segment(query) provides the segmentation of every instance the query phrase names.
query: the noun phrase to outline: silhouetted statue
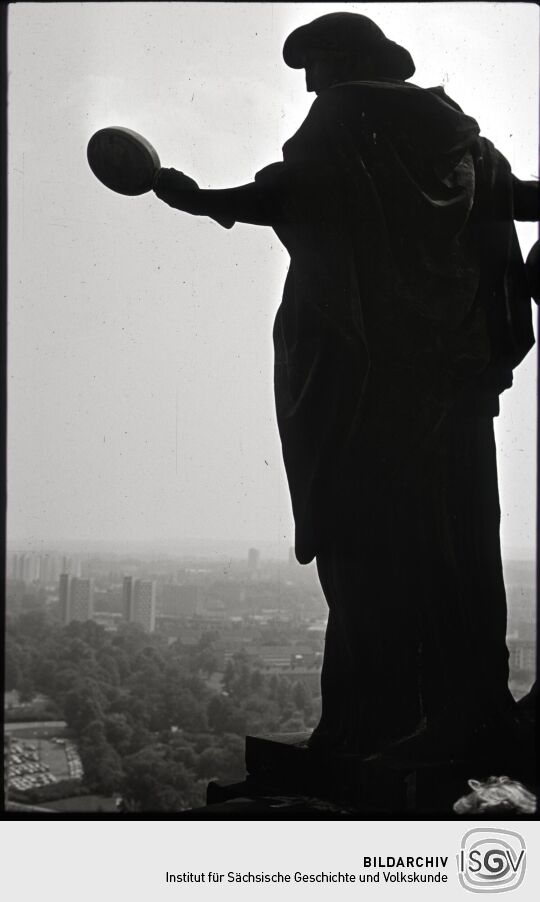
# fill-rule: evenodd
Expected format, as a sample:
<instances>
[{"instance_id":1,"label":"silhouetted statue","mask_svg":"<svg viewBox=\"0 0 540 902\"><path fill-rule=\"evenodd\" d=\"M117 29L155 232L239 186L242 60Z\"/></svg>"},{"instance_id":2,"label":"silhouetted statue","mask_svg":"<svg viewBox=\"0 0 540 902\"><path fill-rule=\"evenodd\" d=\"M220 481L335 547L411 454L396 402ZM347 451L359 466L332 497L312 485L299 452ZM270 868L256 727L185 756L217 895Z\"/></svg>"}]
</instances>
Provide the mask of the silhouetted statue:
<instances>
[{"instance_id":1,"label":"silhouetted statue","mask_svg":"<svg viewBox=\"0 0 540 902\"><path fill-rule=\"evenodd\" d=\"M537 183L518 182L506 160L441 88L423 89L405 81L416 71L409 52L387 39L373 21L352 13L333 13L293 31L283 46L286 64L306 70L307 89L318 95L299 131L283 146L283 160L260 171L252 184L225 190L198 190L181 172L161 169L154 187L158 198L183 211L273 227L290 254L291 263L274 329L276 408L296 526L296 556L302 564L315 559L329 610L322 680L322 718L310 741L313 746L359 753L374 752L422 728L449 753L487 725L512 726L517 708L508 688L505 597L499 539L499 508L493 421L499 410L498 395L512 384L512 372L533 344L529 290L513 219L538 219Z\"/></svg>"}]
</instances>

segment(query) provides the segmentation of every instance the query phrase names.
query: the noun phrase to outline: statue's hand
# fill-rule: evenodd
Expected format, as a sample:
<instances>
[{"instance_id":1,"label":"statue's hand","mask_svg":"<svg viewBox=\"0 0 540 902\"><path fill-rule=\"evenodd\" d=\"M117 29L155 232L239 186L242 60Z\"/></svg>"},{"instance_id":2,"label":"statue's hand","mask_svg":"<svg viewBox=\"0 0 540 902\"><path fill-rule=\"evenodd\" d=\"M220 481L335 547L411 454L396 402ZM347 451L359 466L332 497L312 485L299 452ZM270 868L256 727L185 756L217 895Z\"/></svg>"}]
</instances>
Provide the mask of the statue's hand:
<instances>
[{"instance_id":1,"label":"statue's hand","mask_svg":"<svg viewBox=\"0 0 540 902\"><path fill-rule=\"evenodd\" d=\"M183 209L178 202L177 192L198 190L198 186L195 181L183 173L172 168L160 168L156 174L153 185L153 189L156 196L170 206L179 209Z\"/></svg>"},{"instance_id":2,"label":"statue's hand","mask_svg":"<svg viewBox=\"0 0 540 902\"><path fill-rule=\"evenodd\" d=\"M207 196L217 192L199 191L199 187L195 181L183 173L171 168L163 168L158 170L154 178L153 189L157 197L173 208L196 215L208 215L225 228L230 229L236 221L227 214L215 209L215 200L213 206L209 201Z\"/></svg>"}]
</instances>

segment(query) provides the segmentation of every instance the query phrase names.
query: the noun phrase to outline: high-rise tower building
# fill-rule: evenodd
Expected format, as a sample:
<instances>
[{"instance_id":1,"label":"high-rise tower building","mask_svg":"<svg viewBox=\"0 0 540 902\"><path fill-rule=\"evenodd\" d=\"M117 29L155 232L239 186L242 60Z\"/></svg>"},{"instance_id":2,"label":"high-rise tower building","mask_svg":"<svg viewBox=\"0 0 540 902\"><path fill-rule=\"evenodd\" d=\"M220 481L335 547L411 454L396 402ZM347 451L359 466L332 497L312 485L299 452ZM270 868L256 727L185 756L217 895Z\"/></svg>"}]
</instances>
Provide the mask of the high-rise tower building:
<instances>
[{"instance_id":1,"label":"high-rise tower building","mask_svg":"<svg viewBox=\"0 0 540 902\"><path fill-rule=\"evenodd\" d=\"M133 576L124 576L123 581L122 599L123 605L122 603L124 617L127 622L132 622L132 611L133 589Z\"/></svg>"},{"instance_id":2,"label":"high-rise tower building","mask_svg":"<svg viewBox=\"0 0 540 902\"><path fill-rule=\"evenodd\" d=\"M146 632L153 632L155 628L156 596L155 581L134 579L130 576L125 576L123 582L123 598L124 616L128 622L139 624Z\"/></svg>"},{"instance_id":3,"label":"high-rise tower building","mask_svg":"<svg viewBox=\"0 0 540 902\"><path fill-rule=\"evenodd\" d=\"M91 579L81 579L77 577L71 577L64 572L60 575L59 586L59 596L61 619L64 625L74 621L84 621L91 620L93 616L93 583Z\"/></svg>"},{"instance_id":4,"label":"high-rise tower building","mask_svg":"<svg viewBox=\"0 0 540 902\"><path fill-rule=\"evenodd\" d=\"M87 578L83 579L74 576L71 581L70 590L70 620L84 621L92 619L93 613L93 584L92 580Z\"/></svg>"},{"instance_id":5,"label":"high-rise tower building","mask_svg":"<svg viewBox=\"0 0 540 902\"><path fill-rule=\"evenodd\" d=\"M70 578L68 573L61 573L59 579L59 595L60 615L62 624L65 625L69 622L69 588Z\"/></svg>"}]
</instances>

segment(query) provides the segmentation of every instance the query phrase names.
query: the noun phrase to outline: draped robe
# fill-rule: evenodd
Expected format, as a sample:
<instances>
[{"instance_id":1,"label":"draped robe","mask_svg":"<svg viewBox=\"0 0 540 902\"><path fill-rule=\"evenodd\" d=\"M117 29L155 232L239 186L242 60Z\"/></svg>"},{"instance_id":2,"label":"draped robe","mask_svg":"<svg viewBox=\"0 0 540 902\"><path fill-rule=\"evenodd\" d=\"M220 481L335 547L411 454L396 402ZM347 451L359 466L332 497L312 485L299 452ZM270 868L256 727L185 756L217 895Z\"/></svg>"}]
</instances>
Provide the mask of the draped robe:
<instances>
[{"instance_id":1,"label":"draped robe","mask_svg":"<svg viewBox=\"0 0 540 902\"><path fill-rule=\"evenodd\" d=\"M389 79L337 85L319 95L298 132L283 147L283 160L257 173L256 184L278 197L284 214L274 228L292 258L274 328L276 409L296 527L296 556L302 564L315 558L330 610L322 678L323 715L313 740L354 751L372 750L415 729L421 723L473 730L478 723L512 715L513 702L507 687L506 606L499 541L499 509L492 418L498 412L498 394L512 384L512 371L533 344L529 291L513 222L511 170L506 160L441 88L429 90Z\"/></svg>"}]
</instances>

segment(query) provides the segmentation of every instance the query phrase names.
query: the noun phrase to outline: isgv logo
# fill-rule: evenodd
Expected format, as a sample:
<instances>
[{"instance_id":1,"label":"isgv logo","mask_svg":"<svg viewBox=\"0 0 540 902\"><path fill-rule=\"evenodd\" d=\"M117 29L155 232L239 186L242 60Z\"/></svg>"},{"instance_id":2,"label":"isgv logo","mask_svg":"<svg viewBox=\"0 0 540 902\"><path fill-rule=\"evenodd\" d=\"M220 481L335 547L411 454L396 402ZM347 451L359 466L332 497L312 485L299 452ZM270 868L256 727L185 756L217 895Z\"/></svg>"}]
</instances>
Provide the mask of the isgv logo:
<instances>
[{"instance_id":1,"label":"isgv logo","mask_svg":"<svg viewBox=\"0 0 540 902\"><path fill-rule=\"evenodd\" d=\"M503 892L512 890L518 887L524 879L526 864L526 849L524 840L519 833L502 829L486 829L476 828L467 832L462 839L460 850L457 856L459 879L463 888L472 892Z\"/></svg>"}]
</instances>

